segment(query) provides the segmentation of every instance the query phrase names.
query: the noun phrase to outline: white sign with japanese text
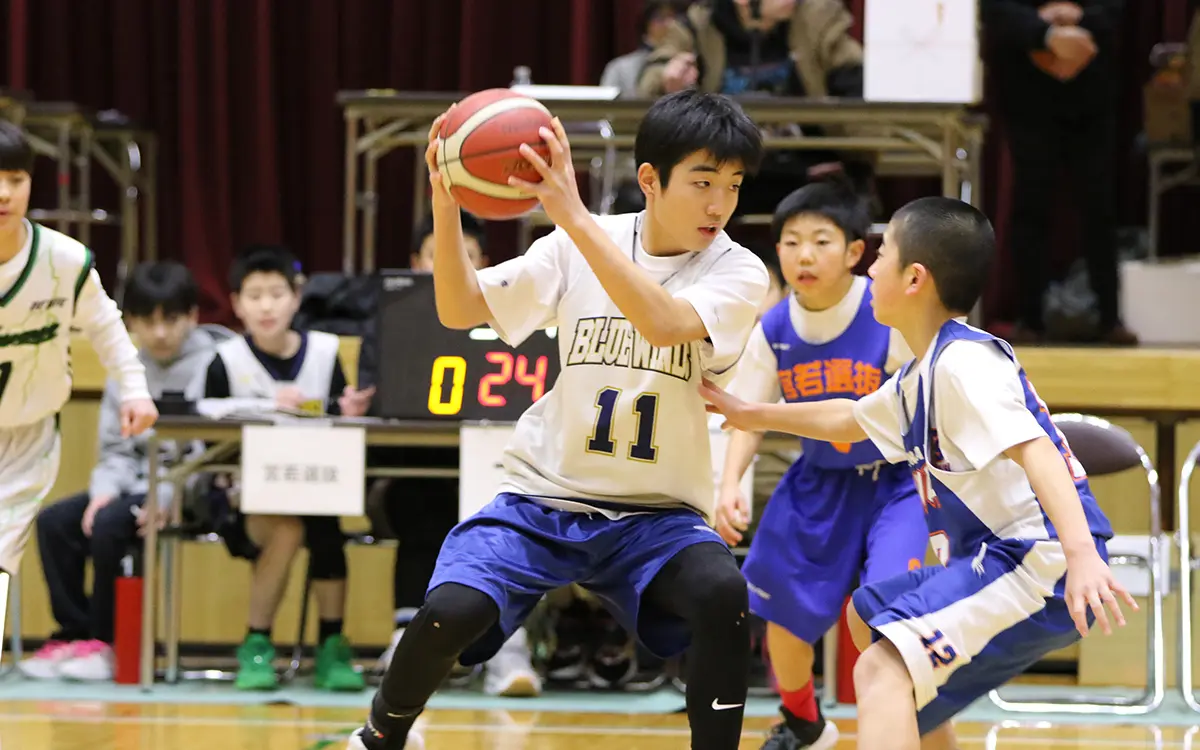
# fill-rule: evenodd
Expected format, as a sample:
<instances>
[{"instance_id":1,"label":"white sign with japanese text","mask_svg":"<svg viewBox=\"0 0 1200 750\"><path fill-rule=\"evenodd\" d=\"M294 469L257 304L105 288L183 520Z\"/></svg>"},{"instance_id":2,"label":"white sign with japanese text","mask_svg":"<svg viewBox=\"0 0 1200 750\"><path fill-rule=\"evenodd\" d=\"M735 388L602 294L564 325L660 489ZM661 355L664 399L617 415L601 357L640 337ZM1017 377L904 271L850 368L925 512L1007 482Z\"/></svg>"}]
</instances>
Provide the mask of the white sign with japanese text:
<instances>
[{"instance_id":1,"label":"white sign with japanese text","mask_svg":"<svg viewBox=\"0 0 1200 750\"><path fill-rule=\"evenodd\" d=\"M460 428L459 521L468 518L493 501L504 475L500 460L515 427L510 424L476 425L463 424Z\"/></svg>"},{"instance_id":2,"label":"white sign with japanese text","mask_svg":"<svg viewBox=\"0 0 1200 750\"><path fill-rule=\"evenodd\" d=\"M983 72L979 46L979 0L867 0L865 7L864 32L864 98L868 101L895 103L934 103L973 104L981 101Z\"/></svg>"},{"instance_id":3,"label":"white sign with japanese text","mask_svg":"<svg viewBox=\"0 0 1200 750\"><path fill-rule=\"evenodd\" d=\"M323 516L364 516L365 430L359 427L289 425L250 425L243 427L241 463L242 468L240 508L246 514L308 515Z\"/></svg>"}]
</instances>

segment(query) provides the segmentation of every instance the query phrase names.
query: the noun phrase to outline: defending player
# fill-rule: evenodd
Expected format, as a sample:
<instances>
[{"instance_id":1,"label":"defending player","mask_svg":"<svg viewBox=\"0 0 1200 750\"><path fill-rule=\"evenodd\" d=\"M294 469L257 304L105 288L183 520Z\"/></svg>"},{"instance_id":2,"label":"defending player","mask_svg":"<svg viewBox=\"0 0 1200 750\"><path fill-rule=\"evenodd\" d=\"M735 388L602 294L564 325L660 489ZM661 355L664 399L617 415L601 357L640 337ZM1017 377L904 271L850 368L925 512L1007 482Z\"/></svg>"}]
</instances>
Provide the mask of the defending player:
<instances>
[{"instance_id":1,"label":"defending player","mask_svg":"<svg viewBox=\"0 0 1200 750\"><path fill-rule=\"evenodd\" d=\"M4 623L10 576L16 573L43 499L55 482L61 457L57 414L71 394L70 349L72 327L87 336L110 377L119 383L121 398L120 417L123 438L139 434L154 424L158 414L149 394L144 368L122 322L119 310L102 288L91 251L73 239L26 220L35 154L19 127L0 120L0 382L0 553L0 631Z\"/></svg>"},{"instance_id":2,"label":"defending player","mask_svg":"<svg viewBox=\"0 0 1200 750\"><path fill-rule=\"evenodd\" d=\"M690 644L687 708L696 750L734 750L740 741L750 649L745 582L728 548L705 520L713 514L715 492L708 467L710 447L703 401L696 391L702 376L719 377L735 364L753 327L769 278L761 261L722 232L736 206L740 184L762 161L760 132L735 103L723 96L688 91L658 99L643 118L635 142L639 184L647 198L646 212L592 217L580 199L562 124L540 131L552 154L549 166L526 146L522 149L544 180L524 187L537 195L557 229L516 259L476 273L463 247L457 211L435 168L437 120L427 154L433 183L436 240L434 278L439 319L450 328L468 328L488 323L513 346L539 328L558 326L562 371L553 388L522 415L504 458L506 478L494 502L455 528L443 545L425 604L402 637L366 724L350 741L350 749L422 748L423 742L411 726L457 658L468 664L486 660L522 622L545 591L576 581L597 594L625 627L661 656L678 653Z\"/></svg>"},{"instance_id":3,"label":"defending player","mask_svg":"<svg viewBox=\"0 0 1200 750\"><path fill-rule=\"evenodd\" d=\"M762 750L827 750L837 744L837 728L822 717L812 684L813 644L837 623L856 580L869 584L921 566L927 550L925 520L917 494L906 468L887 464L871 442L833 443L805 439L801 458L788 470L767 505L742 568L748 584L751 611L767 621L767 647L780 694L783 722L773 728ZM883 373L893 373L913 356L899 333L874 320L870 280L852 273L863 254L870 220L860 198L849 187L833 181L810 184L787 196L776 209L772 225L781 267L791 293L768 312L752 334L730 390L746 400L764 403L818 401L833 398L857 399L879 388ZM762 433L736 431L731 438L723 472L716 528L732 546L740 542L751 511L738 486L762 442Z\"/></svg>"},{"instance_id":4,"label":"defending player","mask_svg":"<svg viewBox=\"0 0 1200 750\"><path fill-rule=\"evenodd\" d=\"M852 624L863 652L855 667L859 748L905 750L954 747L950 719L976 699L1019 674L1048 653L1066 646L1088 632L1088 608L1104 632L1110 632L1106 604L1119 626L1125 623L1116 595L1137 606L1106 565L1106 542L1114 533L1091 493L1086 476L1007 343L965 323L985 284L995 251L994 231L983 213L960 201L941 197L916 200L895 213L871 271L876 319L899 330L917 356L874 393L855 402L847 399L787 405L746 404L707 382L701 391L730 425L745 430L780 430L821 440L855 442L870 437L889 462L907 461L926 510L930 539L945 567L925 568L859 588L853 595Z\"/></svg>"}]
</instances>

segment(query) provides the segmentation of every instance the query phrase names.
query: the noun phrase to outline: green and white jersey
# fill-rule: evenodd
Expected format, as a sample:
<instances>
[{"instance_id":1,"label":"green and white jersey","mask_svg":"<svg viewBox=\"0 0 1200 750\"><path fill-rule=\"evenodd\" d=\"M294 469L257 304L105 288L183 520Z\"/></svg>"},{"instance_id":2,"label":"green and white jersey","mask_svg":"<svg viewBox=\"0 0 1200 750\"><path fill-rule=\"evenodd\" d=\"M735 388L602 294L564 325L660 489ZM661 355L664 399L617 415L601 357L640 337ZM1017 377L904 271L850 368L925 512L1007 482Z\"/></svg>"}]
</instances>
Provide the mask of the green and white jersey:
<instances>
[{"instance_id":1,"label":"green and white jersey","mask_svg":"<svg viewBox=\"0 0 1200 750\"><path fill-rule=\"evenodd\" d=\"M122 400L149 398L143 365L122 321L120 310L102 287L91 250L66 235L28 221L26 245L10 260L0 265L0 429L34 424L58 412L71 394L70 342L73 329L88 337L105 369L120 385Z\"/></svg>"}]
</instances>

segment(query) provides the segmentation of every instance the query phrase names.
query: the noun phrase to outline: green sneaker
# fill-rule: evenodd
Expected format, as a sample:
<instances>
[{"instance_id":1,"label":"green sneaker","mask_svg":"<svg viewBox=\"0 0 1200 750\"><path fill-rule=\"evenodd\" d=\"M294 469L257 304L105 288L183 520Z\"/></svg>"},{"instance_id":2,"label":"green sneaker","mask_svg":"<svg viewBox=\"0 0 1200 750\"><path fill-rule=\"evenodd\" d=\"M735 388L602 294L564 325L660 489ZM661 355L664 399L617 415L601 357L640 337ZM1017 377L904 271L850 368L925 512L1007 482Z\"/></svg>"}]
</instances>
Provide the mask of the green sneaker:
<instances>
[{"instance_id":1,"label":"green sneaker","mask_svg":"<svg viewBox=\"0 0 1200 750\"><path fill-rule=\"evenodd\" d=\"M354 667L351 662L352 654L348 640L342 634L328 637L316 650L314 684L316 688L334 691L362 691L365 687L365 679Z\"/></svg>"},{"instance_id":2,"label":"green sneaker","mask_svg":"<svg viewBox=\"0 0 1200 750\"><path fill-rule=\"evenodd\" d=\"M278 687L278 678L273 665L276 654L274 647L267 636L260 634L250 634L238 649L237 654L239 665L235 681L235 687L240 690L271 690Z\"/></svg>"}]
</instances>

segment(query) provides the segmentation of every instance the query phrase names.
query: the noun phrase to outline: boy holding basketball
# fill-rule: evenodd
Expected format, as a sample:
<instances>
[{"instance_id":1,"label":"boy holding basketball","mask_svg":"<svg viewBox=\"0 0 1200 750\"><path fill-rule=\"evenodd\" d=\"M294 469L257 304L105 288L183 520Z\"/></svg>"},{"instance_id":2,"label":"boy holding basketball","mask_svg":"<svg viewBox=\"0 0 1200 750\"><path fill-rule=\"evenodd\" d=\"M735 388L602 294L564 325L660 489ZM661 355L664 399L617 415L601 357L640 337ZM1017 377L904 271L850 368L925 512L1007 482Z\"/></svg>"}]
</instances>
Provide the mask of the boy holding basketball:
<instances>
[{"instance_id":1,"label":"boy holding basketball","mask_svg":"<svg viewBox=\"0 0 1200 750\"><path fill-rule=\"evenodd\" d=\"M916 356L878 389L856 401L847 398L796 404L747 404L706 382L701 391L730 426L749 431L777 430L826 441L856 442L870 439L890 463L907 463L924 506L931 543L942 563L864 585L854 593L850 619L855 642L863 651L853 670L858 706L858 747L870 750L941 750L955 747L950 719L977 699L1021 673L1049 652L1068 646L1089 631L1089 609L1103 631L1110 632L1106 605L1119 626L1124 623L1117 596L1137 607L1106 565L1106 541L1114 533L1090 490L1086 475L1007 343L965 323L987 280L995 250L993 229L982 212L955 199L936 197L911 202L894 215L872 268L872 305L878 322L898 329Z\"/></svg>"},{"instance_id":2,"label":"boy holding basketball","mask_svg":"<svg viewBox=\"0 0 1200 750\"><path fill-rule=\"evenodd\" d=\"M434 195L435 237L434 278L438 316L447 327L463 329L488 323L512 346L540 328L558 326L562 371L553 388L522 415L504 457L505 479L494 502L453 529L443 546L424 605L401 639L365 725L349 740L351 750L412 750L424 746L412 725L453 664L485 661L523 621L545 591L576 582L597 594L626 628L662 657L690 648L687 707L695 750L732 750L739 745L750 655L746 584L729 549L709 525L716 497L708 466L707 416L697 390L701 377L723 379L737 361L754 324L769 278L761 261L722 232L736 206L741 181L761 163L763 147L759 131L734 102L719 95L687 91L656 100L640 124L635 144L639 184L648 202L643 213L600 217L590 215L578 195L567 139L558 120L540 131L549 160L524 144L520 150L541 177L537 184L512 178L510 184L537 198L558 228L516 259L476 272L465 251L457 211L437 168L439 120L434 123L427 152Z\"/></svg>"}]
</instances>

